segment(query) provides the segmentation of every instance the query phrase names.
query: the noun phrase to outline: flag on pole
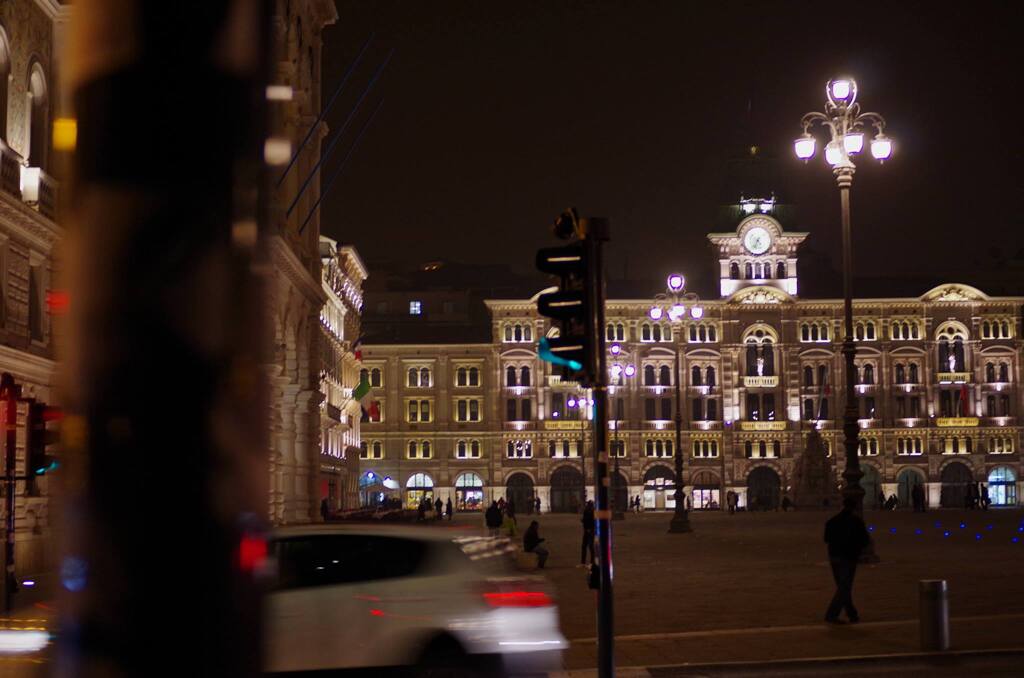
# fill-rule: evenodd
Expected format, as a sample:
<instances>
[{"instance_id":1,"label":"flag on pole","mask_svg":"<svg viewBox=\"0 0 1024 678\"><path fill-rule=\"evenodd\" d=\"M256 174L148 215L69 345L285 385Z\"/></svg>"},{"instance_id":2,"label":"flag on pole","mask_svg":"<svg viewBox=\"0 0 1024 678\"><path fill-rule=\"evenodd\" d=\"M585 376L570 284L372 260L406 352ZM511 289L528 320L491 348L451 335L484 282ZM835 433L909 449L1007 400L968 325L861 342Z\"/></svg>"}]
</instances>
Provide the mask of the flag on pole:
<instances>
[{"instance_id":1,"label":"flag on pole","mask_svg":"<svg viewBox=\"0 0 1024 678\"><path fill-rule=\"evenodd\" d=\"M374 400L369 403L369 407L366 411L368 420L373 421L379 421L380 417L379 401Z\"/></svg>"},{"instance_id":2,"label":"flag on pole","mask_svg":"<svg viewBox=\"0 0 1024 678\"><path fill-rule=\"evenodd\" d=\"M963 384L961 387L959 402L960 406L960 416L969 416L969 396L967 384Z\"/></svg>"},{"instance_id":3,"label":"flag on pole","mask_svg":"<svg viewBox=\"0 0 1024 678\"><path fill-rule=\"evenodd\" d=\"M358 385L352 390L352 398L358 402L364 416L367 416L368 408L371 405L370 400L370 395L372 390L369 382L368 375L364 372Z\"/></svg>"},{"instance_id":4,"label":"flag on pole","mask_svg":"<svg viewBox=\"0 0 1024 678\"><path fill-rule=\"evenodd\" d=\"M361 336L352 344L352 351L356 360L362 362L361 344L362 346L362 338Z\"/></svg>"}]
</instances>

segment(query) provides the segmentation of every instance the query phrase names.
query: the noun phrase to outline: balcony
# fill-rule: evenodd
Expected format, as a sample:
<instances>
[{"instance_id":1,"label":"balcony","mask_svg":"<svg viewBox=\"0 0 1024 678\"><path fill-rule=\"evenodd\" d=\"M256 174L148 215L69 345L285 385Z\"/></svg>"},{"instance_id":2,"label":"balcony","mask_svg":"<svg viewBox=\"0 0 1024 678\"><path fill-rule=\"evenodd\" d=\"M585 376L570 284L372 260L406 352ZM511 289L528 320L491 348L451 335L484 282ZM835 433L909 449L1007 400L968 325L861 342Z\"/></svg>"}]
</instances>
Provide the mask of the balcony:
<instances>
[{"instance_id":1,"label":"balcony","mask_svg":"<svg viewBox=\"0 0 1024 678\"><path fill-rule=\"evenodd\" d=\"M21 190L21 174L22 160L21 156L11 149L0 138L0 190L14 197L20 201L22 197Z\"/></svg>"},{"instance_id":2,"label":"balcony","mask_svg":"<svg viewBox=\"0 0 1024 678\"><path fill-rule=\"evenodd\" d=\"M936 426L945 428L948 427L977 427L979 423L979 417L938 417L936 420Z\"/></svg>"},{"instance_id":3,"label":"balcony","mask_svg":"<svg viewBox=\"0 0 1024 678\"><path fill-rule=\"evenodd\" d=\"M745 431L785 431L787 427L787 421L740 421L740 430Z\"/></svg>"},{"instance_id":4,"label":"balcony","mask_svg":"<svg viewBox=\"0 0 1024 678\"><path fill-rule=\"evenodd\" d=\"M938 383L942 384L959 383L971 383L971 372L939 372L936 376Z\"/></svg>"},{"instance_id":5,"label":"balcony","mask_svg":"<svg viewBox=\"0 0 1024 678\"><path fill-rule=\"evenodd\" d=\"M503 430L508 431L519 431L536 430L536 423L533 421L525 421L522 420L518 421L505 421L503 424ZM464 430L466 427L464 424L459 426L460 430ZM556 422L560 424L564 422Z\"/></svg>"},{"instance_id":6,"label":"balcony","mask_svg":"<svg viewBox=\"0 0 1024 678\"><path fill-rule=\"evenodd\" d=\"M773 388L778 386L779 382L779 376L743 376L743 386L747 388Z\"/></svg>"}]
</instances>

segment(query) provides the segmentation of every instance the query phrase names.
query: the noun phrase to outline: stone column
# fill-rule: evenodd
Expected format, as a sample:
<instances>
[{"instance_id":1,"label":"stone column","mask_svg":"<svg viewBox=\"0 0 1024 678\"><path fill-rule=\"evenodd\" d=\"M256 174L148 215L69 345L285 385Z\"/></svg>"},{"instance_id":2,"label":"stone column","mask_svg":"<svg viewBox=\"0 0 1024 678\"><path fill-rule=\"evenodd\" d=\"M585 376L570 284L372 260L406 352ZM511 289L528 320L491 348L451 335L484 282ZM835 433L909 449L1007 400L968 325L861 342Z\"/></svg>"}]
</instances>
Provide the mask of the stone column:
<instances>
[{"instance_id":1,"label":"stone column","mask_svg":"<svg viewBox=\"0 0 1024 678\"><path fill-rule=\"evenodd\" d=\"M940 507L941 501L941 482L928 482L926 485L928 508L936 508Z\"/></svg>"},{"instance_id":2,"label":"stone column","mask_svg":"<svg viewBox=\"0 0 1024 678\"><path fill-rule=\"evenodd\" d=\"M548 513L551 511L550 496L550 491L551 489L549 485L539 486L541 485L535 485L534 489L535 495L541 499L541 513Z\"/></svg>"},{"instance_id":3,"label":"stone column","mask_svg":"<svg viewBox=\"0 0 1024 678\"><path fill-rule=\"evenodd\" d=\"M319 456L318 443L319 425L318 406L322 395L317 391L306 389L297 393L294 420L294 493L290 516L291 522L304 522L317 520L319 502L315 494L315 488L318 476L318 460Z\"/></svg>"}]
</instances>

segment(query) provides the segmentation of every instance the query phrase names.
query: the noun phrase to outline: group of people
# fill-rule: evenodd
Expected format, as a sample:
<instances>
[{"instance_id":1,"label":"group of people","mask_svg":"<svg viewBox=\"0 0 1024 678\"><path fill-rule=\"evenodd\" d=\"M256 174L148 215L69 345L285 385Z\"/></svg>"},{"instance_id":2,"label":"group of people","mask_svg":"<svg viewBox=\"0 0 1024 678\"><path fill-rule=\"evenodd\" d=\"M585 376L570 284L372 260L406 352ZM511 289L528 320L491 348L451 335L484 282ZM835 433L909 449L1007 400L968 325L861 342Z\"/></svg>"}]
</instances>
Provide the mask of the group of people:
<instances>
[{"instance_id":1,"label":"group of people","mask_svg":"<svg viewBox=\"0 0 1024 678\"><path fill-rule=\"evenodd\" d=\"M427 514L433 512L433 520L442 520L446 515L449 522L453 517L453 506L450 496L445 504L439 497L432 503L429 497L424 496L421 500L417 508L417 522L426 522L428 519Z\"/></svg>"},{"instance_id":2,"label":"group of people","mask_svg":"<svg viewBox=\"0 0 1024 678\"><path fill-rule=\"evenodd\" d=\"M987 488L982 482L972 483L967 484L967 489L965 497L965 508L972 510L980 508L986 511L991 503Z\"/></svg>"}]
</instances>

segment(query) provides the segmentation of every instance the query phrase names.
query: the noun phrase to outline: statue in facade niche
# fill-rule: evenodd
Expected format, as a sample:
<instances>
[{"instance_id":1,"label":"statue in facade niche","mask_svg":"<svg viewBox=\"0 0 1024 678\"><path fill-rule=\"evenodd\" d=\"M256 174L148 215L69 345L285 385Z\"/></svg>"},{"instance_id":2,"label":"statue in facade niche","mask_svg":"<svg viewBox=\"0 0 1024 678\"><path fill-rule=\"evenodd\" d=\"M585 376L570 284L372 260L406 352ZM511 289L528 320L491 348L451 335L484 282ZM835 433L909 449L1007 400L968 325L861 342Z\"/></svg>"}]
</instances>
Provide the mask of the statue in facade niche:
<instances>
[{"instance_id":1,"label":"statue in facade niche","mask_svg":"<svg viewBox=\"0 0 1024 678\"><path fill-rule=\"evenodd\" d=\"M948 357L949 372L956 372L956 361L955 354L951 353Z\"/></svg>"},{"instance_id":2,"label":"statue in facade niche","mask_svg":"<svg viewBox=\"0 0 1024 678\"><path fill-rule=\"evenodd\" d=\"M764 366L764 357L758 356L756 362L756 366L757 376L763 376Z\"/></svg>"},{"instance_id":3,"label":"statue in facade niche","mask_svg":"<svg viewBox=\"0 0 1024 678\"><path fill-rule=\"evenodd\" d=\"M804 450L796 460L792 476L793 480L792 492L794 505L798 509L834 509L840 505L840 494L831 458L827 455L821 436L815 426L807 435Z\"/></svg>"}]
</instances>

